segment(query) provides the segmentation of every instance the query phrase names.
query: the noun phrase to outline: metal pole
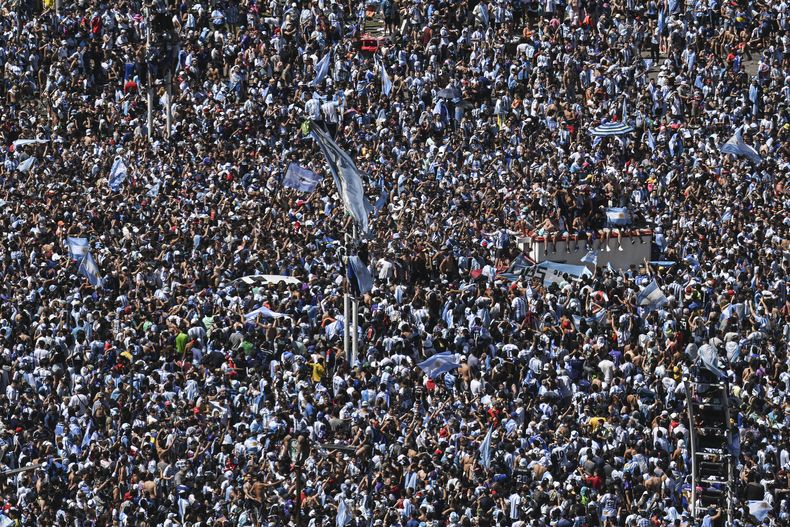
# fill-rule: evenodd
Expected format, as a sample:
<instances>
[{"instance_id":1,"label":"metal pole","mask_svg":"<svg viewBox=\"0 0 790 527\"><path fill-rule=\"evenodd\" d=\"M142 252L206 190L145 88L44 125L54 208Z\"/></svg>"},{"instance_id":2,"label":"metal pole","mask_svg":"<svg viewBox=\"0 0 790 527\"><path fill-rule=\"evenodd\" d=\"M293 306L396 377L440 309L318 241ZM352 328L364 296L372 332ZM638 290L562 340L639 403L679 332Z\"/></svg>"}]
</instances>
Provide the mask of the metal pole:
<instances>
[{"instance_id":1,"label":"metal pole","mask_svg":"<svg viewBox=\"0 0 790 527\"><path fill-rule=\"evenodd\" d=\"M167 76L167 96L166 119L166 129L167 137L170 138L172 129L172 73L171 66L173 65L168 65Z\"/></svg>"},{"instance_id":2,"label":"metal pole","mask_svg":"<svg viewBox=\"0 0 790 527\"><path fill-rule=\"evenodd\" d=\"M296 527L301 527L302 523L301 522L301 485L302 467L300 461L294 468L296 478L295 495L295 505L294 510Z\"/></svg>"},{"instance_id":3,"label":"metal pole","mask_svg":"<svg viewBox=\"0 0 790 527\"><path fill-rule=\"evenodd\" d=\"M344 348L344 356L347 361L352 364L351 360L350 349L350 297L347 291L344 294L344 338L343 342Z\"/></svg>"},{"instance_id":4,"label":"metal pole","mask_svg":"<svg viewBox=\"0 0 790 527\"><path fill-rule=\"evenodd\" d=\"M356 295L352 295L352 314L351 337L351 366L356 363L358 356L358 299ZM357 252L358 239L357 236L357 225L352 220L352 250L355 255Z\"/></svg>"},{"instance_id":5,"label":"metal pole","mask_svg":"<svg viewBox=\"0 0 790 527\"><path fill-rule=\"evenodd\" d=\"M152 140L153 118L153 104L154 100L153 81L150 64L147 65L148 70L147 81L147 136L150 142ZM145 10L146 34L146 56L147 62L150 58L151 32L150 13L150 9L146 7Z\"/></svg>"},{"instance_id":6,"label":"metal pole","mask_svg":"<svg viewBox=\"0 0 790 527\"><path fill-rule=\"evenodd\" d=\"M358 310L359 300L355 295L352 299L352 326L351 331L352 353L352 365L356 363L358 356Z\"/></svg>"},{"instance_id":7,"label":"metal pole","mask_svg":"<svg viewBox=\"0 0 790 527\"><path fill-rule=\"evenodd\" d=\"M55 0L54 4L56 16L60 14L60 10L61 0Z\"/></svg>"}]
</instances>

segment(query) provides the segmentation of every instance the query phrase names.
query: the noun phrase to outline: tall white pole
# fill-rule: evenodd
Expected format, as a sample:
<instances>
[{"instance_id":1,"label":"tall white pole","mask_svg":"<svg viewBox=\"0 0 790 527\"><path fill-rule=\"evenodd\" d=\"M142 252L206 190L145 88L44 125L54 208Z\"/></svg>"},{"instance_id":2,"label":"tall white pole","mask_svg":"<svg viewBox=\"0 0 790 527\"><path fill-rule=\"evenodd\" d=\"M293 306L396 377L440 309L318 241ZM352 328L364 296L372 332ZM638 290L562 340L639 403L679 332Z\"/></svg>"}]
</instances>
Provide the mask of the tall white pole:
<instances>
[{"instance_id":1,"label":"tall white pole","mask_svg":"<svg viewBox=\"0 0 790 527\"><path fill-rule=\"evenodd\" d=\"M350 324L351 320L350 311L350 296L347 290L344 294L344 337L343 341L344 349L344 356L350 365L354 363L351 362L350 339Z\"/></svg>"},{"instance_id":2,"label":"tall white pole","mask_svg":"<svg viewBox=\"0 0 790 527\"><path fill-rule=\"evenodd\" d=\"M150 65L148 65L147 80L147 136L150 142L152 140L153 118L153 105L154 101L153 80ZM145 10L146 32L146 60L150 59L151 31L150 10L146 6Z\"/></svg>"},{"instance_id":3,"label":"tall white pole","mask_svg":"<svg viewBox=\"0 0 790 527\"><path fill-rule=\"evenodd\" d=\"M352 298L352 314L351 337L352 348L351 353L351 363L352 365L356 363L358 356L358 298L356 294ZM358 243L356 223L352 222L352 241L354 253L356 254Z\"/></svg>"}]
</instances>

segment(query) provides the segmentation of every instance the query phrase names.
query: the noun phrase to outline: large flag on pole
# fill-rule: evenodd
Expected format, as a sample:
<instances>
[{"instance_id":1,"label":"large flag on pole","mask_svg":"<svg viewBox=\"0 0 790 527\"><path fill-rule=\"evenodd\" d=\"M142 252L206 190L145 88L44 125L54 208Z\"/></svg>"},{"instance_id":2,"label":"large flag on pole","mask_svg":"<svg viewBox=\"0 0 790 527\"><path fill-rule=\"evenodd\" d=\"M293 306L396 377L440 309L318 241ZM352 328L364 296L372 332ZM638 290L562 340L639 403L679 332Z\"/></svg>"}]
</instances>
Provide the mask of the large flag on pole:
<instances>
[{"instance_id":1,"label":"large flag on pole","mask_svg":"<svg viewBox=\"0 0 790 527\"><path fill-rule=\"evenodd\" d=\"M733 155L746 157L754 163L757 164L761 163L761 158L759 154L755 149L744 142L742 131L742 127L739 127L734 134L720 149L721 152Z\"/></svg>"},{"instance_id":2,"label":"large flag on pole","mask_svg":"<svg viewBox=\"0 0 790 527\"><path fill-rule=\"evenodd\" d=\"M485 469L489 469L491 460L491 443L493 428L489 428L489 429L485 437L480 446L481 464Z\"/></svg>"},{"instance_id":3,"label":"large flag on pole","mask_svg":"<svg viewBox=\"0 0 790 527\"><path fill-rule=\"evenodd\" d=\"M287 168L285 176L283 180L283 185L296 190L309 193L314 191L320 181L320 177L315 173L307 169L302 167L296 163L290 163Z\"/></svg>"},{"instance_id":4,"label":"large flag on pole","mask_svg":"<svg viewBox=\"0 0 790 527\"><path fill-rule=\"evenodd\" d=\"M97 287L101 282L101 278L98 266L89 251L87 252L81 262L79 268L79 272L84 275L92 286Z\"/></svg>"},{"instance_id":5,"label":"large flag on pole","mask_svg":"<svg viewBox=\"0 0 790 527\"><path fill-rule=\"evenodd\" d=\"M312 82L311 81L311 86L316 86L322 82L326 77L329 71L331 60L331 50L324 55L324 57L316 64L315 68L316 76Z\"/></svg>"},{"instance_id":6,"label":"large flag on pole","mask_svg":"<svg viewBox=\"0 0 790 527\"><path fill-rule=\"evenodd\" d=\"M431 378L435 378L442 373L449 372L461 366L457 362L456 364L454 354L448 352L444 352L433 355L417 365Z\"/></svg>"},{"instance_id":7,"label":"large flag on pole","mask_svg":"<svg viewBox=\"0 0 790 527\"><path fill-rule=\"evenodd\" d=\"M339 193L347 210L357 223L364 234L368 234L369 230L368 217L368 210L372 209L365 198L362 177L348 153L342 150L328 134L318 126L313 126L310 130L312 135L325 157Z\"/></svg>"},{"instance_id":8,"label":"large flag on pole","mask_svg":"<svg viewBox=\"0 0 790 527\"><path fill-rule=\"evenodd\" d=\"M117 192L123 182L127 177L127 168L122 158L118 157L112 165L108 179L109 186L113 192Z\"/></svg>"}]
</instances>

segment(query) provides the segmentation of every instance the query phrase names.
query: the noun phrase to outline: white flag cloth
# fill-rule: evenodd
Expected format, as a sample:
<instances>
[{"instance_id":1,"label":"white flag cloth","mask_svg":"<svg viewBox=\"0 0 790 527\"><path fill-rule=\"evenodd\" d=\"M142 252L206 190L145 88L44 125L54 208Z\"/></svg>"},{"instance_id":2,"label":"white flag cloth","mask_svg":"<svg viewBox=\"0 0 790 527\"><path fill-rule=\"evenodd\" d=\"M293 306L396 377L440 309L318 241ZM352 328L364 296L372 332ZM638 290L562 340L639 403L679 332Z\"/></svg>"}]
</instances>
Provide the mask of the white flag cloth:
<instances>
[{"instance_id":1,"label":"white flag cloth","mask_svg":"<svg viewBox=\"0 0 790 527\"><path fill-rule=\"evenodd\" d=\"M489 428L489 429L483 441L480 446L481 464L484 468L488 469L490 468L491 454L491 443L493 428Z\"/></svg>"},{"instance_id":2,"label":"white flag cloth","mask_svg":"<svg viewBox=\"0 0 790 527\"><path fill-rule=\"evenodd\" d=\"M358 224L363 234L369 234L368 211L372 209L365 198L362 177L349 155L339 147L329 135L318 126L314 126L311 131L312 135L325 157L338 191L342 198L346 209Z\"/></svg>"},{"instance_id":3,"label":"white flag cloth","mask_svg":"<svg viewBox=\"0 0 790 527\"><path fill-rule=\"evenodd\" d=\"M759 521L762 522L773 509L769 503L765 501L761 500L749 500L748 504L749 510L749 514Z\"/></svg>"},{"instance_id":4,"label":"white flag cloth","mask_svg":"<svg viewBox=\"0 0 790 527\"><path fill-rule=\"evenodd\" d=\"M322 82L328 74L330 66L331 58L331 51L326 53L322 59L318 62L315 68L316 76L312 82L311 81L311 86L316 86Z\"/></svg>"},{"instance_id":5,"label":"white flag cloth","mask_svg":"<svg viewBox=\"0 0 790 527\"><path fill-rule=\"evenodd\" d=\"M302 167L296 163L290 163L287 168L285 176L283 180L283 185L289 188L308 193L313 192L319 183L321 178L312 171Z\"/></svg>"},{"instance_id":6,"label":"white flag cloth","mask_svg":"<svg viewBox=\"0 0 790 527\"><path fill-rule=\"evenodd\" d=\"M89 247L88 239L80 237L67 237L66 242L71 258L76 260L80 260L88 253Z\"/></svg>"},{"instance_id":7,"label":"white flag cloth","mask_svg":"<svg viewBox=\"0 0 790 527\"><path fill-rule=\"evenodd\" d=\"M275 312L264 306L262 306L244 315L246 321L254 320L260 315L269 318L280 318L284 316L283 314Z\"/></svg>"},{"instance_id":8,"label":"white flag cloth","mask_svg":"<svg viewBox=\"0 0 790 527\"><path fill-rule=\"evenodd\" d=\"M668 299L658 285L654 279L637 295L637 302L638 306L643 307L649 310L654 310L658 309L667 303Z\"/></svg>"},{"instance_id":9,"label":"white flag cloth","mask_svg":"<svg viewBox=\"0 0 790 527\"><path fill-rule=\"evenodd\" d=\"M734 134L720 149L721 152L733 155L746 157L754 163L758 165L761 161L761 158L759 154L755 149L744 142L742 131L742 127L739 127Z\"/></svg>"},{"instance_id":10,"label":"white flag cloth","mask_svg":"<svg viewBox=\"0 0 790 527\"><path fill-rule=\"evenodd\" d=\"M112 191L117 192L123 182L128 177L127 168L122 158L118 157L112 165L108 179L108 184Z\"/></svg>"},{"instance_id":11,"label":"white flag cloth","mask_svg":"<svg viewBox=\"0 0 790 527\"><path fill-rule=\"evenodd\" d=\"M433 355L417 365L431 378L434 378L443 373L451 371L460 367L460 364L455 362L455 355L449 352L444 352Z\"/></svg>"}]
</instances>

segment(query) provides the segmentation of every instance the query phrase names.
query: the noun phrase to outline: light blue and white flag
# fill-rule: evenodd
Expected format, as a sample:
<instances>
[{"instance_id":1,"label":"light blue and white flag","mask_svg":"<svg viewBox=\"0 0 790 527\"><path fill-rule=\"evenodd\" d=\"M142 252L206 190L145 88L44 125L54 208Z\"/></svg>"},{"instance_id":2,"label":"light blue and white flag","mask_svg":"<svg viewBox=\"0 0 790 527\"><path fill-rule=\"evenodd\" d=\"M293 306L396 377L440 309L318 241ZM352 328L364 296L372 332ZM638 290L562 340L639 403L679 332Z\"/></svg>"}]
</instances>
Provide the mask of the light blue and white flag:
<instances>
[{"instance_id":1,"label":"light blue and white flag","mask_svg":"<svg viewBox=\"0 0 790 527\"><path fill-rule=\"evenodd\" d=\"M581 262L589 263L597 267L598 257L598 251L594 250L591 250L581 258Z\"/></svg>"},{"instance_id":2,"label":"light blue and white flag","mask_svg":"<svg viewBox=\"0 0 790 527\"><path fill-rule=\"evenodd\" d=\"M384 187L381 192L380 196L374 205L374 215L378 214L387 204L389 196L388 190Z\"/></svg>"},{"instance_id":3,"label":"light blue and white flag","mask_svg":"<svg viewBox=\"0 0 790 527\"><path fill-rule=\"evenodd\" d=\"M343 527L350 521L351 517L350 511L348 509L345 498L341 497L338 504L336 520L336 527Z\"/></svg>"},{"instance_id":4,"label":"light blue and white flag","mask_svg":"<svg viewBox=\"0 0 790 527\"><path fill-rule=\"evenodd\" d=\"M759 522L763 522L769 513L773 511L773 507L766 501L762 500L749 500L748 503L749 510L749 514L755 518Z\"/></svg>"},{"instance_id":5,"label":"light blue and white flag","mask_svg":"<svg viewBox=\"0 0 790 527\"><path fill-rule=\"evenodd\" d=\"M637 295L637 305L651 311L658 309L669 301L654 279Z\"/></svg>"},{"instance_id":6,"label":"light blue and white flag","mask_svg":"<svg viewBox=\"0 0 790 527\"><path fill-rule=\"evenodd\" d=\"M112 165L108 179L109 186L113 192L117 192L123 182L127 178L128 174L127 168L122 158L118 157Z\"/></svg>"},{"instance_id":7,"label":"light blue and white flag","mask_svg":"<svg viewBox=\"0 0 790 527\"><path fill-rule=\"evenodd\" d=\"M91 285L95 287L101 285L101 278L98 266L89 251L87 252L81 261L78 271L86 277Z\"/></svg>"},{"instance_id":8,"label":"light blue and white flag","mask_svg":"<svg viewBox=\"0 0 790 527\"><path fill-rule=\"evenodd\" d=\"M381 80L382 94L388 97L392 90L392 83L386 71L383 61L379 60L378 61L381 72Z\"/></svg>"},{"instance_id":9,"label":"light blue and white flag","mask_svg":"<svg viewBox=\"0 0 790 527\"><path fill-rule=\"evenodd\" d=\"M490 427L486 435L479 448L480 453L481 465L486 469L490 469L491 459L491 441L492 437L493 427Z\"/></svg>"},{"instance_id":10,"label":"light blue and white flag","mask_svg":"<svg viewBox=\"0 0 790 527\"><path fill-rule=\"evenodd\" d=\"M443 373L457 369L461 365L455 362L455 355L449 352L444 352L433 355L417 365L431 378L434 378Z\"/></svg>"},{"instance_id":11,"label":"light blue and white flag","mask_svg":"<svg viewBox=\"0 0 790 527\"><path fill-rule=\"evenodd\" d=\"M86 430L83 436L81 446L83 449L89 446L92 440L93 431L91 430L92 426L92 420L89 420L87 425Z\"/></svg>"},{"instance_id":12,"label":"light blue and white flag","mask_svg":"<svg viewBox=\"0 0 790 527\"><path fill-rule=\"evenodd\" d=\"M246 321L250 321L256 319L259 315L268 318L280 318L284 316L283 314L275 312L264 306L262 306L244 315Z\"/></svg>"},{"instance_id":13,"label":"light blue and white flag","mask_svg":"<svg viewBox=\"0 0 790 527\"><path fill-rule=\"evenodd\" d=\"M67 237L66 244L71 258L75 260L81 260L89 251L89 243L87 238L77 237Z\"/></svg>"},{"instance_id":14,"label":"light blue and white flag","mask_svg":"<svg viewBox=\"0 0 790 527\"><path fill-rule=\"evenodd\" d=\"M715 348L709 344L704 344L698 348L698 356L702 363L707 369L715 374L719 379L726 378L726 374L720 367L718 354Z\"/></svg>"},{"instance_id":15,"label":"light blue and white flag","mask_svg":"<svg viewBox=\"0 0 790 527\"><path fill-rule=\"evenodd\" d=\"M328 134L318 126L314 126L311 131L311 135L318 145L325 157L329 168L333 176L338 192L342 198L346 209L357 223L364 235L369 234L368 210L372 210L365 197L362 177L348 153L342 150Z\"/></svg>"},{"instance_id":16,"label":"light blue and white flag","mask_svg":"<svg viewBox=\"0 0 790 527\"><path fill-rule=\"evenodd\" d=\"M309 193L314 191L320 181L320 177L314 172L302 167L296 163L291 162L288 166L283 181L283 185L296 190Z\"/></svg>"},{"instance_id":17,"label":"light blue and white flag","mask_svg":"<svg viewBox=\"0 0 790 527\"><path fill-rule=\"evenodd\" d=\"M611 208L606 208L606 214L607 222L612 225L616 225L620 226L629 225L631 222L631 215L628 209L624 207L615 207Z\"/></svg>"},{"instance_id":18,"label":"light blue and white flag","mask_svg":"<svg viewBox=\"0 0 790 527\"><path fill-rule=\"evenodd\" d=\"M647 143L651 151L655 151L656 147L656 142L654 137L650 128L648 126L647 131Z\"/></svg>"},{"instance_id":19,"label":"light blue and white flag","mask_svg":"<svg viewBox=\"0 0 790 527\"><path fill-rule=\"evenodd\" d=\"M739 321L742 321L747 312L746 304L742 303L738 303L734 304L730 304L722 309L720 320L720 330L723 330L730 318L734 316L738 318Z\"/></svg>"},{"instance_id":20,"label":"light blue and white flag","mask_svg":"<svg viewBox=\"0 0 790 527\"><path fill-rule=\"evenodd\" d=\"M373 287L373 278L368 268L359 256L355 255L348 257L348 270L349 280L352 285L352 288L359 294L365 294L371 291Z\"/></svg>"},{"instance_id":21,"label":"light blue and white flag","mask_svg":"<svg viewBox=\"0 0 790 527\"><path fill-rule=\"evenodd\" d=\"M743 127L739 127L734 134L720 149L721 152L733 155L746 157L755 164L759 164L761 162L761 158L758 152L752 147L744 142L742 131Z\"/></svg>"},{"instance_id":22,"label":"light blue and white flag","mask_svg":"<svg viewBox=\"0 0 790 527\"><path fill-rule=\"evenodd\" d=\"M28 172L32 167L36 159L34 156L30 156L19 164L18 163L17 170L23 173Z\"/></svg>"},{"instance_id":23,"label":"light blue and white flag","mask_svg":"<svg viewBox=\"0 0 790 527\"><path fill-rule=\"evenodd\" d=\"M311 81L311 86L316 86L320 84L326 77L329 71L331 62L331 50L325 54L325 56L315 65L316 76L312 82Z\"/></svg>"},{"instance_id":24,"label":"light blue and white flag","mask_svg":"<svg viewBox=\"0 0 790 527\"><path fill-rule=\"evenodd\" d=\"M147 196L154 198L155 198L159 195L161 188L161 181L158 180L154 185L150 187L149 191L147 192Z\"/></svg>"}]
</instances>

